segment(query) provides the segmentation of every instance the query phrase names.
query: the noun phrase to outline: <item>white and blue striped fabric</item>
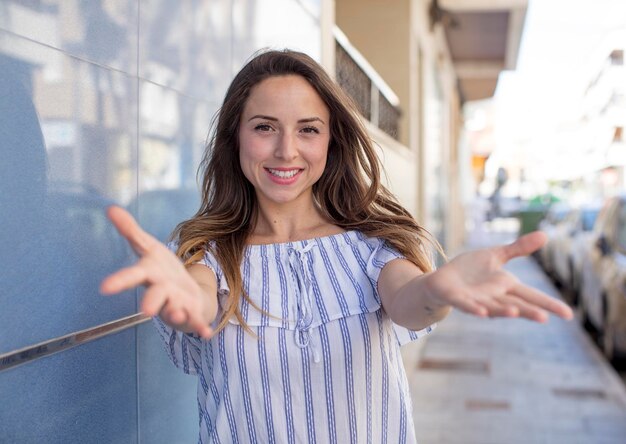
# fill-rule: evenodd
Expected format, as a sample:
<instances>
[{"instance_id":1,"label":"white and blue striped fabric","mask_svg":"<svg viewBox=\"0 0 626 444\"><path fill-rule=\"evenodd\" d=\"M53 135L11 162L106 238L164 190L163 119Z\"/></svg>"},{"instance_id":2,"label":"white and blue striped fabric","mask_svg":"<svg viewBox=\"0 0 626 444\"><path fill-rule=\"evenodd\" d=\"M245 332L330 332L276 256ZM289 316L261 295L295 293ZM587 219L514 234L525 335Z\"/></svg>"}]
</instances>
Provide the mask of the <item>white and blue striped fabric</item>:
<instances>
[{"instance_id":1,"label":"white and blue striped fabric","mask_svg":"<svg viewBox=\"0 0 626 444\"><path fill-rule=\"evenodd\" d=\"M241 301L241 312L257 337L252 336L233 320L217 335L209 340L174 330L155 317L155 323L173 363L187 373L198 375L199 443L415 443L409 388L399 349L402 344L430 332L434 326L418 331L410 331L393 324L382 308L377 291L378 276L386 263L402 256L380 239L367 237L355 230L340 234L292 243L247 246L241 268L245 291L268 315ZM219 299L222 304L229 290L219 265L208 252L203 262L216 273Z\"/></svg>"}]
</instances>

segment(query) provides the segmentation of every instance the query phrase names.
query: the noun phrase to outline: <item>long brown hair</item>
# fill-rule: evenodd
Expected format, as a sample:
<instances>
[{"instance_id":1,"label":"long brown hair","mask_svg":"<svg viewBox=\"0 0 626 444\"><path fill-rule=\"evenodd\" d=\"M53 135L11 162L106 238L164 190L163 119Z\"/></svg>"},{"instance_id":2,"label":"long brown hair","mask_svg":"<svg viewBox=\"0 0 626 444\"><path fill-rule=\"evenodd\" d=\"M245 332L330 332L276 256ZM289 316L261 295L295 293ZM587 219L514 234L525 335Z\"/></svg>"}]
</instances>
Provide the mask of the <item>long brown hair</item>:
<instances>
[{"instance_id":1,"label":"long brown hair","mask_svg":"<svg viewBox=\"0 0 626 444\"><path fill-rule=\"evenodd\" d=\"M217 331L223 328L231 317L235 316L241 325L247 326L239 309L240 297L252 302L243 290L240 266L248 238L254 228L258 210L254 187L244 176L239 161L239 126L242 112L253 87L269 77L295 75L303 77L315 89L330 111L330 138L326 168L320 179L313 187L315 203L322 216L332 223L347 230L357 230L369 236L383 238L423 271L430 271L432 267L428 245L437 247L436 243L380 182L381 166L372 143L352 101L326 73L321 66L306 54L289 50L261 52L252 58L235 77L227 92L222 106L213 122L211 136L199 169L202 179L202 205L191 219L179 224L172 236L178 241L178 255L188 265L201 259L207 249L215 256L221 267L230 291Z\"/></svg>"}]
</instances>

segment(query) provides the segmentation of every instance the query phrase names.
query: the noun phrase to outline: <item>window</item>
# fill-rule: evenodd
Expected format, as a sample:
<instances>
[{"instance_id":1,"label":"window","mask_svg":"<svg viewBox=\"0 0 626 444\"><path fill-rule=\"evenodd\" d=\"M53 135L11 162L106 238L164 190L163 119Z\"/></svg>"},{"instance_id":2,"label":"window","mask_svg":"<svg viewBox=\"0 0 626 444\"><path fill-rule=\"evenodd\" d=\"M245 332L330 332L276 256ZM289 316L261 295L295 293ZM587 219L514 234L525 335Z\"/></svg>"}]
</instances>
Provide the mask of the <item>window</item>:
<instances>
[{"instance_id":1,"label":"window","mask_svg":"<svg viewBox=\"0 0 626 444\"><path fill-rule=\"evenodd\" d=\"M620 65L620 66L624 64L624 51L622 50L613 50L610 55L609 57L611 65Z\"/></svg>"}]
</instances>

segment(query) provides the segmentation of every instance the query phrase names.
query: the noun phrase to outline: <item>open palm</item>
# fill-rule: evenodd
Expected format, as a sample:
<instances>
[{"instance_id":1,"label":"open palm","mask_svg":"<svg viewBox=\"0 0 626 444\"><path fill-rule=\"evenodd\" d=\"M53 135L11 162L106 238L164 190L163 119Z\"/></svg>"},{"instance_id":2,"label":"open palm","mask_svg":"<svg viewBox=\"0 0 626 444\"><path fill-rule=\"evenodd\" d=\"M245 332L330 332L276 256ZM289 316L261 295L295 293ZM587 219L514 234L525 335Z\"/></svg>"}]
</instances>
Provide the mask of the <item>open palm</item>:
<instances>
[{"instance_id":1,"label":"open palm","mask_svg":"<svg viewBox=\"0 0 626 444\"><path fill-rule=\"evenodd\" d=\"M514 276L503 268L504 264L513 258L528 255L542 246L546 240L545 234L537 231L521 237L512 244L479 250L461 254L440 268L429 277L429 285L433 293L442 304L447 304L466 312L484 317L521 317L540 322L547 322L549 312L570 320L573 316L572 310L564 303L538 290L523 284Z\"/></svg>"},{"instance_id":2,"label":"open palm","mask_svg":"<svg viewBox=\"0 0 626 444\"><path fill-rule=\"evenodd\" d=\"M101 285L101 293L111 295L140 286L147 287L141 302L141 311L148 316L159 315L166 323L182 330L189 328L204 337L211 337L212 331L203 317L202 299L205 297L202 290L187 271L179 259L164 245L142 229L131 215L121 207L111 206L107 212L108 217L140 258L134 265L121 269L104 279Z\"/></svg>"}]
</instances>

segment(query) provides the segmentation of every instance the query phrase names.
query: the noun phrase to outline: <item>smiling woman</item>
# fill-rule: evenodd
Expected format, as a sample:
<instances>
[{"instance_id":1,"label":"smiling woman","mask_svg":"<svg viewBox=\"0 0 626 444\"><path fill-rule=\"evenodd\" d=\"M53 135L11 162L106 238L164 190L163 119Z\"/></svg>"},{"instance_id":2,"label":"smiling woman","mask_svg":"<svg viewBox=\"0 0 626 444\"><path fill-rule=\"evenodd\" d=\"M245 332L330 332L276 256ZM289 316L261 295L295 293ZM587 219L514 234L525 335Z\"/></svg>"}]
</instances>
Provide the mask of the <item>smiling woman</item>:
<instances>
[{"instance_id":1,"label":"smiling woman","mask_svg":"<svg viewBox=\"0 0 626 444\"><path fill-rule=\"evenodd\" d=\"M237 74L227 93L203 162L202 205L194 217L176 227L171 250L143 231L129 214L114 206L108 216L141 257L136 265L120 270L103 281L102 292L112 294L141 285L148 286L141 304L142 311L153 318L171 361L185 372L198 375L199 442L380 442L415 443L408 386L398 347L427 333L455 307L478 316L524 317L543 323L549 312L571 319L569 307L536 290L523 285L501 268L510 258L531 253L546 241L541 233L528 234L511 245L466 253L433 272L430 258L433 245L426 232L380 183L380 166L372 144L352 103L315 61L303 54L287 50L259 53Z\"/></svg>"},{"instance_id":2,"label":"smiling woman","mask_svg":"<svg viewBox=\"0 0 626 444\"><path fill-rule=\"evenodd\" d=\"M274 220L277 212L298 214L293 206L300 206L306 213L302 215L309 221L322 225L326 222L312 204L312 188L322 175L325 169L330 138L329 110L311 85L302 77L290 75L271 77L261 82L253 88L245 106L239 131L240 155L241 168L245 176L254 187L259 206L263 213L257 222L254 234L269 233L277 228L269 221Z\"/></svg>"}]
</instances>

